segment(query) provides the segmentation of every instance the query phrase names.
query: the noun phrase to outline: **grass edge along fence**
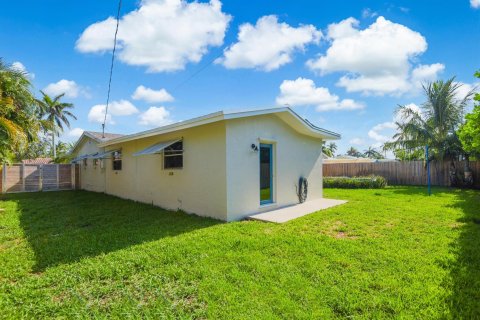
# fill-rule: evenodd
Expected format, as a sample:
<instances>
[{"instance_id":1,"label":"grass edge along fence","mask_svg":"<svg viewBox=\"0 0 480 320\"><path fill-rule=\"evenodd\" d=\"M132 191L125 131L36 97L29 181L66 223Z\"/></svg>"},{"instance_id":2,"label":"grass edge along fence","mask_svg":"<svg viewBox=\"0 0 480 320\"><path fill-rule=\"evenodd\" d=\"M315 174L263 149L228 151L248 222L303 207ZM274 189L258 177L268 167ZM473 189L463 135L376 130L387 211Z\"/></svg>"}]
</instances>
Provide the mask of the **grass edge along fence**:
<instances>
[{"instance_id":1,"label":"grass edge along fence","mask_svg":"<svg viewBox=\"0 0 480 320\"><path fill-rule=\"evenodd\" d=\"M354 189L375 189L387 187L387 183L386 179L380 176L368 176L366 177L324 177L323 184L324 188L331 188Z\"/></svg>"},{"instance_id":2,"label":"grass edge along fence","mask_svg":"<svg viewBox=\"0 0 480 320\"><path fill-rule=\"evenodd\" d=\"M323 177L364 177L374 175L384 177L389 185L410 185L427 186L427 170L424 161L394 161L390 162L351 163L323 163ZM430 165L432 185L439 186L450 186L450 161L440 162L436 161L432 161ZM469 166L473 174L474 184L474 188L480 188L480 161L470 161ZM464 174L465 161L455 161L455 170L457 178L462 182Z\"/></svg>"}]
</instances>

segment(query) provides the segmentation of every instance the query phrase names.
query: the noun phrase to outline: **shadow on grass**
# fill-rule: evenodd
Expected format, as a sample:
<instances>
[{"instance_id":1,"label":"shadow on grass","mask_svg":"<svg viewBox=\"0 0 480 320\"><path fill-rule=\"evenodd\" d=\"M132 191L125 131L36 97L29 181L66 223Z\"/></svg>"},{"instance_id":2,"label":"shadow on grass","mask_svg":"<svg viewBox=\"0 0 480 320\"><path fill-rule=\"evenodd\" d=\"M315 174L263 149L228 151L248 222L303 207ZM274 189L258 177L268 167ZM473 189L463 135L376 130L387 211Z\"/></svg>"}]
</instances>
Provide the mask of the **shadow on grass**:
<instances>
[{"instance_id":1,"label":"shadow on grass","mask_svg":"<svg viewBox=\"0 0 480 320\"><path fill-rule=\"evenodd\" d=\"M460 235L452 245L451 251L455 253L455 260L450 270L451 279L452 293L448 298L448 302L453 319L480 319L480 192L468 190L458 190L455 192L456 200L451 206L462 210L463 216L456 221L461 223L460 231Z\"/></svg>"},{"instance_id":2,"label":"shadow on grass","mask_svg":"<svg viewBox=\"0 0 480 320\"><path fill-rule=\"evenodd\" d=\"M11 194L2 197L2 200L13 201L17 203L20 214L20 222L29 243L34 250L36 262L33 272L39 272L48 267L77 261L85 257L90 257L143 243L177 235L212 226L222 222L178 212L172 212L148 205L101 194L83 191L67 191L64 192Z\"/></svg>"},{"instance_id":3,"label":"shadow on grass","mask_svg":"<svg viewBox=\"0 0 480 320\"><path fill-rule=\"evenodd\" d=\"M454 200L447 206L461 210L463 215L458 220L459 235L451 245L451 251L454 255L454 258L448 266L450 274L449 279L445 281L445 286L451 288L451 292L446 301L453 319L480 319L480 192L477 190L470 190L441 187L436 187L432 188L432 195L450 194L454 196ZM423 195L428 196L426 187L399 187L393 192L406 195Z\"/></svg>"}]
</instances>

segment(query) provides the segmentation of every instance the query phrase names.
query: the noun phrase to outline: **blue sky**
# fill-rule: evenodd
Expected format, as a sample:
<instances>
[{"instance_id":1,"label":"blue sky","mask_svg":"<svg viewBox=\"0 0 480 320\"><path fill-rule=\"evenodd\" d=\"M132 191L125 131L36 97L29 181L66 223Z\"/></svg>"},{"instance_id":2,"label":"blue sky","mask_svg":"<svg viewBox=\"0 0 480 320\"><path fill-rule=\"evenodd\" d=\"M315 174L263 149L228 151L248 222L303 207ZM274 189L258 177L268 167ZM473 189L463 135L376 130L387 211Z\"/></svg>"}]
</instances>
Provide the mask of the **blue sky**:
<instances>
[{"instance_id":1,"label":"blue sky","mask_svg":"<svg viewBox=\"0 0 480 320\"><path fill-rule=\"evenodd\" d=\"M344 153L350 145L362 150L370 146L379 146L394 132L393 111L398 104L407 104L415 108L422 104L421 82L456 76L466 90L475 85L474 71L480 68L480 0L430 1L257 1L248 3L237 1L123 0L119 34L119 48L113 76L108 132L131 133L224 109L262 108L287 104L315 124L342 134L339 151ZM100 131L107 90L110 61L117 1L36 1L19 0L6 2L0 12L0 57L29 72L36 92L42 88L51 94L66 92L66 100L74 103L78 120L72 122L72 130L64 132L62 140L75 140L83 129Z\"/></svg>"}]
</instances>

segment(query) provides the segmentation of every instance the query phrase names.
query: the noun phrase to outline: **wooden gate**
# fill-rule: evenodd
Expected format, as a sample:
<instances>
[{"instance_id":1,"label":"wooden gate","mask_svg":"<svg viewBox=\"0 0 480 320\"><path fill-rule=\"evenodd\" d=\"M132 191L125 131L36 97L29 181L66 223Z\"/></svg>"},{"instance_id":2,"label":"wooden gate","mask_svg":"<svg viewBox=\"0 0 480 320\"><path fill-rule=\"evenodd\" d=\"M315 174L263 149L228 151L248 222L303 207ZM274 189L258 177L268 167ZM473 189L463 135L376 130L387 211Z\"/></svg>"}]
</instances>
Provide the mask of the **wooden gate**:
<instances>
[{"instance_id":1,"label":"wooden gate","mask_svg":"<svg viewBox=\"0 0 480 320\"><path fill-rule=\"evenodd\" d=\"M30 164L18 164L8 165L4 164L1 171L2 180L1 181L1 189L2 193L29 192L67 190L75 189L78 185L78 166L74 164L44 164L40 165Z\"/></svg>"}]
</instances>

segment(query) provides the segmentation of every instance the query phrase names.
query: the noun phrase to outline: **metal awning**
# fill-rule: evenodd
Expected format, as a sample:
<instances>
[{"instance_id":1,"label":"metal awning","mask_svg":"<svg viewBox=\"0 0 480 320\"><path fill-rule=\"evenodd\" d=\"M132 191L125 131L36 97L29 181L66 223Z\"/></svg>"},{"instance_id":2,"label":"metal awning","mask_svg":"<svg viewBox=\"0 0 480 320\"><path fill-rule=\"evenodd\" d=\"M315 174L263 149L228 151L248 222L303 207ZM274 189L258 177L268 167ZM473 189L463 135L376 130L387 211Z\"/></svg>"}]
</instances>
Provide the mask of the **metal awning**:
<instances>
[{"instance_id":1,"label":"metal awning","mask_svg":"<svg viewBox=\"0 0 480 320\"><path fill-rule=\"evenodd\" d=\"M114 149L116 150L111 150L99 153L97 153L91 156L91 158L96 159L103 159L110 158L112 154L112 153L120 151L120 149Z\"/></svg>"},{"instance_id":2,"label":"metal awning","mask_svg":"<svg viewBox=\"0 0 480 320\"><path fill-rule=\"evenodd\" d=\"M92 155L87 154L86 155L82 155L75 158L70 161L73 162L74 162L82 160L90 157Z\"/></svg>"},{"instance_id":3,"label":"metal awning","mask_svg":"<svg viewBox=\"0 0 480 320\"><path fill-rule=\"evenodd\" d=\"M138 156L156 154L160 153L166 148L172 145L177 142L181 141L181 139L176 139L178 140L174 140L165 142L158 143L138 152L134 153L133 156Z\"/></svg>"}]
</instances>

